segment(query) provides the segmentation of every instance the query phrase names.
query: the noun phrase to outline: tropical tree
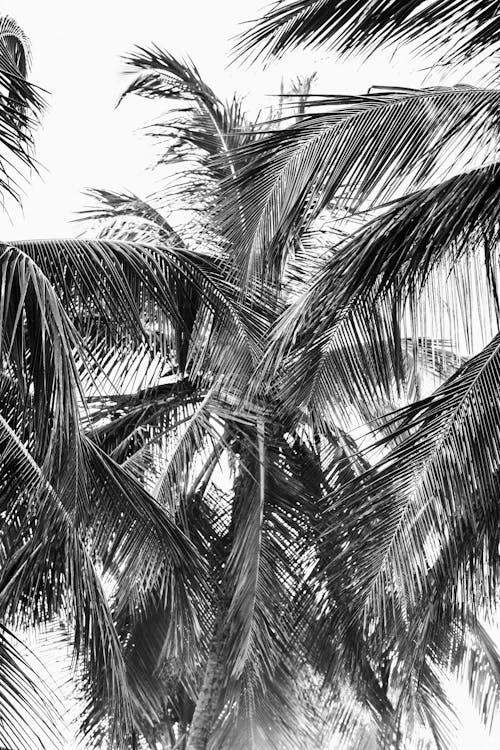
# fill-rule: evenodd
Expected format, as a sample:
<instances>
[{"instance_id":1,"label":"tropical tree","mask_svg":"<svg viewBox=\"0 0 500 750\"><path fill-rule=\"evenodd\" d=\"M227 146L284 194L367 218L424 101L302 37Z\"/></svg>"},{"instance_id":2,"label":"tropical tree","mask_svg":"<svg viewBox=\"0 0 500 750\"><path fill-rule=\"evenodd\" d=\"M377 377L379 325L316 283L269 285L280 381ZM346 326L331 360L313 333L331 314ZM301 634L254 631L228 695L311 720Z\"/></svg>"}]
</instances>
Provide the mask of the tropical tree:
<instances>
[{"instance_id":1,"label":"tropical tree","mask_svg":"<svg viewBox=\"0 0 500 750\"><path fill-rule=\"evenodd\" d=\"M102 236L134 242L142 238L209 252L224 282L231 285L252 347L247 359L228 341L218 381L210 357L201 361L190 337L199 325L195 299L185 358L166 376L179 398L166 405L163 387L124 398L115 394L96 414L103 446L154 486L154 494L175 513L211 569L212 591L200 606L201 636L193 651L193 672L182 671L163 648L161 611L145 612L140 630L134 632L128 658L146 666L136 690L158 696L157 717L137 717L146 739L189 747L326 747L330 740L353 747L372 742L412 747L428 733L439 748L452 741L453 717L442 682L450 668L472 670L472 691L489 721L498 695L499 657L468 599L460 609L455 602L456 590L442 561L439 528L418 505L406 525L398 522L399 494L383 485L374 499L364 483L379 476L350 434L359 420L377 426L372 442L394 471L417 458L412 409L428 409L429 400L392 415L395 406L418 396L423 375L446 379L463 361L420 322L439 301L416 294L438 277L440 255L429 245L449 212L423 214L442 186L427 188L375 213L372 223L352 211L366 211L366 194L386 197L391 186L387 173L402 186L411 179L424 181L437 163L436 149L476 135L477 99L465 97L450 121L447 99L404 91L412 117L420 105L426 116L414 126L416 141L430 149L404 164L407 133L395 134L386 159L363 141L374 117L389 141L394 113L383 108L407 103L401 92L385 92L377 97L314 99L314 109L302 91L299 103L277 121L253 125L244 116L240 102L222 103L193 67L155 48L138 50L127 61L135 76L126 92L182 103L151 130L163 149L159 162L179 169L163 192L147 202L132 194L92 191L98 205L84 214L100 223ZM173 228L164 211L188 207L188 218ZM386 545L392 554L391 530L397 532L396 562L386 571ZM411 578L413 599L398 596L403 572ZM410 257L404 266L396 253L402 240L413 242ZM419 240L420 214L427 232L418 258L410 232ZM485 278L495 302L494 269L489 255ZM434 622L437 590L447 605ZM375 262L371 255L376 238L383 245ZM455 284L465 297L465 270ZM455 313L455 324L468 324L468 317ZM433 456L433 443L424 438L422 445ZM169 664L167 681L161 679L165 658ZM472 266L480 284L482 267L477 263ZM382 557L380 581L373 570ZM393 254L387 250L387 237L393 238ZM405 471L399 493L409 485ZM403 552L411 557L397 568ZM227 473L222 485L217 466Z\"/></svg>"},{"instance_id":2,"label":"tropical tree","mask_svg":"<svg viewBox=\"0 0 500 750\"><path fill-rule=\"evenodd\" d=\"M193 336L206 325L196 297L191 302L191 322L182 351L162 384L125 397L114 393L100 404L93 417L102 448L153 487L153 494L174 513L211 571L209 597L200 603L201 638L193 649L193 669L182 668L164 646L166 619L161 608L143 612L141 627L132 632L127 658L143 667L136 683L138 693L157 696L156 718L141 711L136 720L149 744L161 741L191 748L221 747L318 747L327 740L325 713L346 710L337 696L329 706L320 689L336 645L331 636L323 639L318 649L317 630L328 630L328 610L309 617L324 581L307 571L318 557L318 535L324 522L323 498L338 472L339 458L353 454L351 472L357 464L355 443L344 431L339 434L329 414L318 425L283 407L280 387L265 396L249 386L262 360L266 336L282 311L306 284L325 229L292 239L300 245L293 263L284 257L266 258L249 284L246 258L229 239L220 205L229 198L240 206L238 221L244 222L248 207L231 186L247 163L243 148L259 140L282 121L249 122L238 99L224 104L202 80L194 66L157 49L139 49L127 62L135 77L125 92L180 102L179 107L151 129L163 148L160 163L179 168L166 189L149 203L134 195L92 190L97 205L83 213L100 235L130 242L147 239L155 245L166 241L213 258L223 282L235 290L235 305L242 313L249 349L238 350L230 330L219 370L213 352L201 359ZM362 646L353 630L349 656L362 664L363 679L377 718L389 711L389 703ZM353 391L357 410L369 410L374 403L372 392L365 398L339 369L339 406L350 410ZM165 214L165 206L189 208L187 220L175 230ZM368 372L382 392L393 395L394 377ZM351 715L361 713L359 703L346 685ZM124 619L119 630L130 634L130 624ZM336 230L332 216L328 236ZM340 351L333 366L341 368ZM335 680L335 691L346 681ZM400 386L407 380L401 369ZM401 345L401 359L409 365Z\"/></svg>"}]
</instances>

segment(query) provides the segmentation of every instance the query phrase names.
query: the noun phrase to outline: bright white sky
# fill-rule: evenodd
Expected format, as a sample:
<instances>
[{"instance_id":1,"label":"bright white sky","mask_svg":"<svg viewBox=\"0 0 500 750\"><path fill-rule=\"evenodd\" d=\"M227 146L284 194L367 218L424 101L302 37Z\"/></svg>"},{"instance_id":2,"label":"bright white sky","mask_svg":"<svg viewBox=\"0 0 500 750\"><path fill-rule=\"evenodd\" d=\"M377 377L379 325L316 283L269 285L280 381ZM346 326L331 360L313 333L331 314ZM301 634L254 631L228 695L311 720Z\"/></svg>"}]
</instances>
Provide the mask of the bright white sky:
<instances>
[{"instance_id":1,"label":"bright white sky","mask_svg":"<svg viewBox=\"0 0 500 750\"><path fill-rule=\"evenodd\" d=\"M37 156L43 167L42 178L36 177L27 188L23 213L11 205L11 220L0 215L0 235L4 239L15 239L75 235L80 229L70 222L76 211L86 205L81 193L87 187L133 190L143 197L155 189L154 176L145 169L153 160L152 146L136 132L162 112L155 103L129 98L116 110L115 105L125 83L120 56L130 51L135 44L147 45L154 43L178 55L190 55L206 80L221 97L230 97L234 91L248 95L250 108L254 109L271 101L266 95L277 94L282 76L287 81L301 74L319 71L318 92L362 93L374 84L385 85L420 86L426 74L402 52L392 59L389 54L377 55L364 65L359 61L339 64L331 54L294 53L264 72L258 65L251 69L227 65L231 41L242 22L259 15L264 0L185 0L181 2L165 0L4 0L0 12L11 15L31 38L33 55L32 80L50 92L49 107L37 138ZM465 728L457 747L464 750L475 745L485 750L494 746L464 701L460 699Z\"/></svg>"}]
</instances>

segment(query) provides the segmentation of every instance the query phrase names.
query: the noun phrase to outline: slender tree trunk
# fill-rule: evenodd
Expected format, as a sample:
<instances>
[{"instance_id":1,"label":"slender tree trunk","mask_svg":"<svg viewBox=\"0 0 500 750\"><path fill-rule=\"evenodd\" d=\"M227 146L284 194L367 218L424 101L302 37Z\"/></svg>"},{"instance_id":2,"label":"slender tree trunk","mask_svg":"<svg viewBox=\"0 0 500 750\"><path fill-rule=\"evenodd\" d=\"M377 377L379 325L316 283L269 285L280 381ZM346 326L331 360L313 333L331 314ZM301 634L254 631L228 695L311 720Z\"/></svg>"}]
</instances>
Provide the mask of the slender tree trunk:
<instances>
[{"instance_id":1,"label":"slender tree trunk","mask_svg":"<svg viewBox=\"0 0 500 750\"><path fill-rule=\"evenodd\" d=\"M202 684L198 697L189 732L186 750L206 750L215 719L224 679L224 665L222 657L223 642L222 637L222 614L219 614L214 629L214 634L210 647Z\"/></svg>"},{"instance_id":2,"label":"slender tree trunk","mask_svg":"<svg viewBox=\"0 0 500 750\"><path fill-rule=\"evenodd\" d=\"M212 730L216 719L220 701L223 692L227 666L226 641L228 634L225 623L227 613L231 600L231 587L227 588L227 580L222 585L222 593L216 613L214 628L201 688L197 700L188 736L186 750L207 750ZM246 470L240 472L234 483L234 494L229 539L233 539L234 527L238 517L240 503L245 501L248 481L252 481ZM242 450L242 463L248 467L254 465L251 450ZM260 479L262 483L263 452L262 443L263 427L259 426L259 458L262 452L262 462Z\"/></svg>"}]
</instances>

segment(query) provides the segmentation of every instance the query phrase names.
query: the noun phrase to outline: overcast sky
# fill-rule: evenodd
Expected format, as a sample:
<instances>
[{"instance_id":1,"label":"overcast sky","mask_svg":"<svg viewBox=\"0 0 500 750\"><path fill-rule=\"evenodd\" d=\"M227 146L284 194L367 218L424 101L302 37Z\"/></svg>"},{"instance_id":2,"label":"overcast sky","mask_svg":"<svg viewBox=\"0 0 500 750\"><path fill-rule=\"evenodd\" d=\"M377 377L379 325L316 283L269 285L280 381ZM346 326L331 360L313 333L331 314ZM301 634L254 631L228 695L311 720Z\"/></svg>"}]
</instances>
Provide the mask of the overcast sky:
<instances>
[{"instance_id":1,"label":"overcast sky","mask_svg":"<svg viewBox=\"0 0 500 750\"><path fill-rule=\"evenodd\" d=\"M86 204L81 192L88 187L132 190L144 196L154 190L154 174L145 170L153 158L152 147L136 132L160 113L157 104L130 97L116 110L115 105L125 83L120 56L130 51L135 44L146 45L154 43L177 55L190 55L205 79L221 97L230 97L235 90L248 96L251 109L266 104L266 95L277 94L282 76L289 81L300 73L320 72L316 90L322 92L363 93L372 85L419 86L424 78L424 63L412 60L403 52L393 57L389 53L379 54L364 65L358 60L340 63L329 53L294 53L265 71L258 64L250 69L234 65L227 69L231 40L237 33L242 22L259 15L263 0L104 0L4 0L1 9L19 23L31 40L33 57L32 80L50 92L47 96L49 107L37 138L37 156L42 166L42 177L35 177L27 187L23 213L11 206L11 221L3 215L0 219L1 239L14 239L74 235L79 229L69 220ZM464 731L462 748L469 748L474 743L483 750L491 746L465 703L460 711L470 731Z\"/></svg>"}]
</instances>

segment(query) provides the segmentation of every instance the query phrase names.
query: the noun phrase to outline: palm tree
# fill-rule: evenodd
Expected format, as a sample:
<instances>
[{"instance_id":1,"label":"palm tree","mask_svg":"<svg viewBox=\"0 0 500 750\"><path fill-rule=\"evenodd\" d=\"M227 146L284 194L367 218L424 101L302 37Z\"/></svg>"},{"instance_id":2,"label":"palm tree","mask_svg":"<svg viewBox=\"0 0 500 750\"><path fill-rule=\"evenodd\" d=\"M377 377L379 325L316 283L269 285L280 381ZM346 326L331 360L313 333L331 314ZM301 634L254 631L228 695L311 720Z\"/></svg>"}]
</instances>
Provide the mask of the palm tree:
<instances>
[{"instance_id":1,"label":"palm tree","mask_svg":"<svg viewBox=\"0 0 500 750\"><path fill-rule=\"evenodd\" d=\"M252 307L242 300L227 256L188 247L162 217L134 198L134 208L154 231L133 242L127 233L115 233L113 238L13 242L2 246L1 307L2 384L0 411L3 522L0 603L3 626L49 626L62 617L88 699L82 729L89 745L135 746L141 739L177 743L184 726L191 724L190 743L206 744L211 716L230 711L219 732L241 737L234 720L236 703L257 703L264 730L290 693L290 714L299 702L292 679L298 668L286 658L285 637L290 630L292 570L286 568L298 539L294 491L284 468L294 460L296 449L278 438L267 448L267 427L259 403L240 405L241 395L262 354L261 343L276 304L267 288L252 294ZM7 78L3 117L10 154L32 167L29 127L42 106L36 89L26 81L26 41L14 23L7 19L3 68ZM17 655L13 639L2 644L3 740L9 745L30 747L38 741L32 720L40 703L33 679ZM230 499L208 483L221 452L246 460ZM247 548L260 537L262 496L272 491L278 495L268 513L264 552ZM208 109L199 136L217 137L222 122ZM281 675L273 706L262 703L263 683ZM201 660L206 663L204 682L193 721L193 702ZM225 161L211 169L223 180L235 167ZM207 199L210 177L201 163L197 175L208 188L198 194ZM229 662L231 669L222 697L218 680ZM233 522L220 515L222 507L236 505ZM241 115L237 101L226 110L235 123ZM280 612L268 592L281 594L286 607ZM169 446L184 421L186 428L172 452ZM211 93L200 86L200 98L211 106ZM4 190L16 195L6 170ZM248 730L245 712L240 713L242 732ZM264 479L263 449L270 455ZM199 478L190 481L187 471L196 468ZM261 581L261 557L269 580ZM209 454L201 465L194 463L205 452ZM248 608L256 615L244 620ZM258 643L253 631L258 620Z\"/></svg>"},{"instance_id":2,"label":"palm tree","mask_svg":"<svg viewBox=\"0 0 500 750\"><path fill-rule=\"evenodd\" d=\"M135 76L126 92L181 102L181 106L151 130L163 149L160 162L180 169L163 192L148 202L132 194L91 191L98 204L84 215L100 223L101 236L134 242L146 237L154 244L166 242L211 256L222 281L236 290L235 301L245 323L250 354L244 359L229 341L218 372L211 357L201 360L190 338L200 325L195 301L182 357L168 373L169 383L126 396L114 394L95 415L103 449L154 486L153 494L171 509L209 566L211 586L200 606L201 635L193 650L193 670L182 669L164 648L163 632L168 621L161 608L145 611L140 626L132 631L127 658L143 667L136 683L137 693L157 696L156 715L136 717L145 738L195 750L210 747L326 747L330 722L346 746L360 747L362 742L414 742L419 735L414 723L425 725L440 748L452 731L448 700L440 681L450 659L457 670L478 660L484 676L472 685L478 701L498 696L499 656L473 611L440 618L431 652L418 650L402 603L391 599L385 578L372 598L380 611L364 625L356 600L389 526L374 516L368 495L358 511L359 488L374 471L349 433L354 420L375 420L382 442L392 443L406 431L405 413L394 418L397 434L380 417L403 398L414 398L422 372L433 371L445 379L462 361L442 343L414 335L409 343L403 331L403 302L370 288L356 300L348 285L360 282L369 266L359 249L361 239L351 235L338 246L333 238L346 235L340 203L324 195L322 165L345 187L352 153L331 165L314 145L319 131L332 129L324 136L353 148L343 105L364 114L358 102L338 102L335 113L324 115L325 100L311 116L304 95L285 121L251 124L245 119L240 102L222 103L193 67L155 48L138 50L127 61ZM382 238L393 232L397 248L400 217L386 212L372 223ZM189 208L185 224L174 229L164 211ZM217 465L232 469L232 486L218 486ZM389 93L365 104L369 114L398 95ZM424 210L426 192L396 208ZM425 624L435 603L430 594L421 607ZM394 609L397 626L380 626ZM421 135L432 137L430 112ZM384 174L381 166L369 185L377 187ZM119 631L130 634L129 622L121 622ZM385 261L389 275L394 265L392 257ZM404 238L414 219L400 229ZM432 580L442 573L437 561ZM367 545L367 523L374 543ZM458 127L449 124L449 140ZM351 208L356 197L346 192ZM303 140L306 129L313 146Z\"/></svg>"},{"instance_id":3,"label":"palm tree","mask_svg":"<svg viewBox=\"0 0 500 750\"><path fill-rule=\"evenodd\" d=\"M232 189L229 183L247 163L238 150L259 140L274 124L248 122L237 99L224 105L202 80L195 67L157 49L137 51L127 62L136 75L126 92L183 102L175 112L151 130L164 147L160 162L180 166L174 187L169 187L151 204L132 194L91 191L98 204L83 215L99 223L100 235L134 243L147 237L154 245L168 240L188 252L200 247L218 266L221 282L235 289L235 305L243 312L249 355L237 350L230 331L219 373L212 351L207 359L200 358L192 338L202 323L197 298L192 301L192 323L174 368L163 374L169 382L128 396L112 394L93 415L103 449L154 486L153 492L176 516L211 570L209 597L200 603L201 639L195 646L193 672L180 666L164 647L164 632L169 622L160 606L145 612L143 622L133 631L127 657L143 669L136 683L138 693L158 696L156 716L137 715L143 736L154 746L162 734L166 742L183 746L185 729L188 748L267 746L318 747L323 718L319 709L324 658L333 644L326 641L319 652L315 645L316 627L326 627L325 614L317 621L308 619L305 601L312 602L322 581L306 580L306 568L316 555L324 486L331 482L341 453L353 452L352 439L332 433L328 417L313 429L295 413L282 410L279 390L263 399L258 392L248 393L248 385L261 363L266 335L289 299L303 288L310 259L305 246L293 264L266 259L256 273L259 281L246 290L242 270L248 275L239 248L228 243L219 205ZM363 652L359 657L376 710L387 711L386 699ZM179 205L190 208L186 226L175 230L160 209L166 202L175 208ZM232 477L231 486L218 486L216 471L220 463ZM130 634L130 624L124 619L119 631ZM322 463L318 456L319 443L324 442ZM240 222L248 208L241 203Z\"/></svg>"}]
</instances>

